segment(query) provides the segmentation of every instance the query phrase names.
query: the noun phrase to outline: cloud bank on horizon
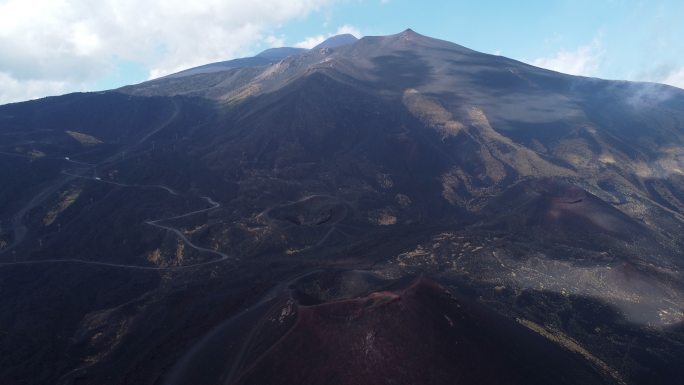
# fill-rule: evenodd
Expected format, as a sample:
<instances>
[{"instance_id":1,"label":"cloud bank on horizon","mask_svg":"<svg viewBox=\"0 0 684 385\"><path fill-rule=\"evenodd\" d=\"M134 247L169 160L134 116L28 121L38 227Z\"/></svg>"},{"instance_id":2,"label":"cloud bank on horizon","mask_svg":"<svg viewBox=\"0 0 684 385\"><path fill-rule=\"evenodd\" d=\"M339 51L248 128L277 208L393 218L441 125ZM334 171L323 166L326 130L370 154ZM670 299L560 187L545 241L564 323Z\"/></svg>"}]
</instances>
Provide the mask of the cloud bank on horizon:
<instances>
[{"instance_id":1,"label":"cloud bank on horizon","mask_svg":"<svg viewBox=\"0 0 684 385\"><path fill-rule=\"evenodd\" d=\"M588 44L580 46L571 51L562 49L550 57L537 58L530 63L536 66L573 75L590 76L597 76L605 53L601 46L600 40L597 38Z\"/></svg>"},{"instance_id":2,"label":"cloud bank on horizon","mask_svg":"<svg viewBox=\"0 0 684 385\"><path fill-rule=\"evenodd\" d=\"M158 77L190 67L248 54L258 45L267 47L283 45L286 41L274 34L278 26L307 17L311 13L326 9L334 0L263 0L246 2L239 0L147 0L143 2L124 0L3 0L0 4L0 104L77 90L87 90L100 80L116 72L122 63L134 63L145 69L148 78Z\"/></svg>"},{"instance_id":3,"label":"cloud bank on horizon","mask_svg":"<svg viewBox=\"0 0 684 385\"><path fill-rule=\"evenodd\" d=\"M258 0L248 2L237 0L150 0L143 2L122 0L0 0L0 104L77 91L100 90L135 83L206 63L253 55L263 49L280 46L313 47L332 35L350 33L358 37L364 33L377 35L395 33L411 26L420 33L453 41L484 52L503 51L502 54L542 67L570 74L662 82L684 88L684 61L664 59L655 66L659 55L670 49L673 58L684 51L682 42L674 50L667 46L679 41L674 30L658 30L663 20L655 20L644 39L643 53L657 57L618 62L625 50L608 37L616 35L597 31L589 39L582 32L592 28L577 21L577 31L561 30L566 39L551 39L557 32L546 24L535 25L543 14L558 24L554 17L571 17L564 13L538 4L526 10L525 16L516 16L506 5L478 4L445 3L434 0L413 1L363 0ZM656 0L663 10L665 20L669 9L667 0ZM504 22L517 22L520 27L512 33ZM527 23L549 34L543 37L531 27L523 28ZM609 0L625 7L633 0ZM531 49L532 42L543 40L547 43ZM566 37L578 35L575 40Z\"/></svg>"}]
</instances>

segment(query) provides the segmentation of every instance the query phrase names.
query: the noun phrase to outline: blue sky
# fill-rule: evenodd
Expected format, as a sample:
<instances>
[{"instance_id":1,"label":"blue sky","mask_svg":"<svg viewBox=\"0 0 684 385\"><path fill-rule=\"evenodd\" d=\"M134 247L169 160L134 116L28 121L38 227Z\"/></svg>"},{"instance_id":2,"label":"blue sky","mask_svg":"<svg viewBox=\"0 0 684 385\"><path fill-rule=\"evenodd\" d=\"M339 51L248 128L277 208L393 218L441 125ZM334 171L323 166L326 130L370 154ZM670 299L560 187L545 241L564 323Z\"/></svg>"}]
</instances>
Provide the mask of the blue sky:
<instances>
[{"instance_id":1,"label":"blue sky","mask_svg":"<svg viewBox=\"0 0 684 385\"><path fill-rule=\"evenodd\" d=\"M559 1L526 0L520 1L506 1L484 0L476 1L391 0L371 2L351 1L336 5L328 12L314 15L306 20L283 28L283 35L292 37L288 42L294 42L323 29L345 24L354 26L365 35L381 35L395 33L409 27L423 34L455 42L479 51L499 54L531 63L539 59L553 59L563 52L578 53L576 59L584 52L596 65L585 69L590 75L614 79L662 80L657 78L684 67L684 1L575 0Z\"/></svg>"},{"instance_id":2,"label":"blue sky","mask_svg":"<svg viewBox=\"0 0 684 385\"><path fill-rule=\"evenodd\" d=\"M0 0L0 103L10 102L75 91L108 89L139 82L199 64L250 55L273 46L308 46L337 32L352 32L358 36L394 34L409 27L422 34L455 42L479 51L502 55L540 66L568 73L606 78L663 82L684 88L684 1L588 0L528 1L334 0L239 0L151 0L141 3L119 0Z\"/></svg>"}]
</instances>

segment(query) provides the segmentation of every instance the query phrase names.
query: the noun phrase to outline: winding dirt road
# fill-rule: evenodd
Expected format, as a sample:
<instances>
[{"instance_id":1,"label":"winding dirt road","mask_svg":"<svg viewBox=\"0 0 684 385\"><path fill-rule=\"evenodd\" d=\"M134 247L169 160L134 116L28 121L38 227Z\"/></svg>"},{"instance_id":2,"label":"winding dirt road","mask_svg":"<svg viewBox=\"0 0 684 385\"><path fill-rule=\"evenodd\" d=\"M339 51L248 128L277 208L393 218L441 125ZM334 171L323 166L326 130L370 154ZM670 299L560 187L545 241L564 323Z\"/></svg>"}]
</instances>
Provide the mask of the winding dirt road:
<instances>
[{"instance_id":1,"label":"winding dirt road","mask_svg":"<svg viewBox=\"0 0 684 385\"><path fill-rule=\"evenodd\" d=\"M201 197L211 206L204 209L196 210L172 217L146 221L148 225L176 234L188 247L198 251L215 255L219 258L213 260L180 266L158 267L121 264L73 259L56 259L8 262L0 262L0 267L26 265L31 265L65 263L143 270L176 270L193 268L226 261L230 259L235 260L239 258L230 256L220 251L200 246L194 243L177 228L162 224L165 221L179 219L206 212L219 208L221 204L209 197ZM14 233L14 242L0 252L0 256L12 250L25 239L28 230L23 223L23 219L27 212L36 207L51 195L71 181L78 178L85 179L101 183L130 188L146 188L161 189L172 195L179 196L177 192L167 186L161 185L151 185L129 184L105 180L95 177L90 177L74 173L70 170L62 170L63 177L54 182L32 198L27 204L12 217L12 222ZM97 164L90 164L73 160L69 158L55 158L76 164L89 166L86 171L94 170L98 167L119 159L122 153L127 152L141 145L152 136L171 124L179 114L180 108L174 100L174 110L170 117L131 146L111 156ZM19 154L3 153L3 154L22 156Z\"/></svg>"}]
</instances>

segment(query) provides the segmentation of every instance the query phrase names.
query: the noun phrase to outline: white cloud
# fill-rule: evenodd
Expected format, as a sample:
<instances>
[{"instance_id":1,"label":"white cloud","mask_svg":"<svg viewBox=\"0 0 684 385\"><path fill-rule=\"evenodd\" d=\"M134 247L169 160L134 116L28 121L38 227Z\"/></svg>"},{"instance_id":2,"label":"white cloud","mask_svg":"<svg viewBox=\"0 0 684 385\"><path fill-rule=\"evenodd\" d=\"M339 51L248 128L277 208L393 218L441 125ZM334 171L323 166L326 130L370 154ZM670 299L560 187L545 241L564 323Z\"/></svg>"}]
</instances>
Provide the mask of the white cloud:
<instances>
[{"instance_id":1,"label":"white cloud","mask_svg":"<svg viewBox=\"0 0 684 385\"><path fill-rule=\"evenodd\" d=\"M285 44L285 39L283 36L279 36L269 35L264 40L269 47L283 47Z\"/></svg>"},{"instance_id":2,"label":"white cloud","mask_svg":"<svg viewBox=\"0 0 684 385\"><path fill-rule=\"evenodd\" d=\"M326 35L320 35L312 36L308 37L301 41L294 44L295 47L309 49L314 47L326 40L328 38L336 35L345 34L349 34L353 35L358 38L362 36L361 31L357 28L353 26L349 25L343 25L337 29L334 33L330 33Z\"/></svg>"},{"instance_id":3,"label":"white cloud","mask_svg":"<svg viewBox=\"0 0 684 385\"><path fill-rule=\"evenodd\" d=\"M604 53L599 39L594 39L591 43L579 47L573 51L561 50L551 57L542 58L538 58L532 61L533 65L555 71L573 75L592 76L597 75L603 59Z\"/></svg>"},{"instance_id":4,"label":"white cloud","mask_svg":"<svg viewBox=\"0 0 684 385\"><path fill-rule=\"evenodd\" d=\"M665 78L661 80L661 83L667 84L673 86L684 89L684 67L682 67L677 70L670 72Z\"/></svg>"},{"instance_id":5,"label":"white cloud","mask_svg":"<svg viewBox=\"0 0 684 385\"><path fill-rule=\"evenodd\" d=\"M150 77L159 76L193 66L248 54L256 44L282 45L283 39L273 35L274 30L288 22L326 8L337 0L262 0L258 1L228 0L147 0L142 2L133 0L0 0L0 70L3 84L10 84L10 88L2 89L0 103L20 100L42 88L47 92L63 92L90 84L115 71L118 60L138 63L150 69ZM15 82L34 91L28 92L14 86Z\"/></svg>"},{"instance_id":6,"label":"white cloud","mask_svg":"<svg viewBox=\"0 0 684 385\"><path fill-rule=\"evenodd\" d=\"M66 83L61 81L39 80L19 81L6 73L0 72L0 104L23 100L32 100L47 95L63 94L67 88Z\"/></svg>"},{"instance_id":7,"label":"white cloud","mask_svg":"<svg viewBox=\"0 0 684 385\"><path fill-rule=\"evenodd\" d=\"M336 32L332 35L349 34L350 34L358 38L362 37L362 35L361 31L357 28L351 25L346 24L338 28Z\"/></svg>"},{"instance_id":8,"label":"white cloud","mask_svg":"<svg viewBox=\"0 0 684 385\"><path fill-rule=\"evenodd\" d=\"M318 35L314 36L308 37L301 41L294 44L295 47L299 48L303 48L310 49L314 47L323 42L326 38L324 35Z\"/></svg>"}]
</instances>

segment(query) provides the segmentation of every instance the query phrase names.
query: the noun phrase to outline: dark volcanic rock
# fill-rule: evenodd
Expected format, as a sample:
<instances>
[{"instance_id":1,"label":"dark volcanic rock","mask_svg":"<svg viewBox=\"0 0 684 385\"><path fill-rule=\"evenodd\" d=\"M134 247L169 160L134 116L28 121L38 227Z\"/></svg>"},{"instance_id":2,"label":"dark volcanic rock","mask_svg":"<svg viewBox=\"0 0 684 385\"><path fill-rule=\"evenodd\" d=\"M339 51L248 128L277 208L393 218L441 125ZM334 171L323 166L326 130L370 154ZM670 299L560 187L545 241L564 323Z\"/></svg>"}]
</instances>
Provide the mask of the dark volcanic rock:
<instances>
[{"instance_id":1,"label":"dark volcanic rock","mask_svg":"<svg viewBox=\"0 0 684 385\"><path fill-rule=\"evenodd\" d=\"M0 376L5 384L376 383L392 378L397 383L652 383L676 383L684 374L684 258L684 91L663 85L610 81L560 74L407 31L396 35L364 38L337 37L315 50L275 49L250 58L214 64L114 91L76 94L0 106L0 320ZM428 279L405 283L421 273ZM460 294L451 299L441 287Z\"/></svg>"}]
</instances>

